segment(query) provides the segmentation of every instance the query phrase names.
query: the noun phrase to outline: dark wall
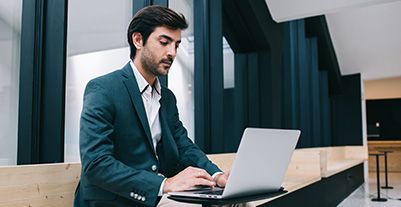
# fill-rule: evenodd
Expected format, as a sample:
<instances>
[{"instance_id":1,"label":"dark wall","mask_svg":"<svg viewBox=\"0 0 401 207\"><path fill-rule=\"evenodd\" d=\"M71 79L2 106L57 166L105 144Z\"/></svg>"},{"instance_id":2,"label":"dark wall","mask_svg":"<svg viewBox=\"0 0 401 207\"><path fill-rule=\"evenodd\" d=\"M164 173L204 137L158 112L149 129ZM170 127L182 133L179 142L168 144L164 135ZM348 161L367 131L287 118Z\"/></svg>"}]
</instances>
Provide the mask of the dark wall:
<instances>
[{"instance_id":1,"label":"dark wall","mask_svg":"<svg viewBox=\"0 0 401 207\"><path fill-rule=\"evenodd\" d=\"M319 62L322 51L318 49L319 45L322 41L317 37L307 36L305 28L305 20L290 21L284 25L284 44L282 78L283 89L282 128L296 128L301 130L301 136L297 146L301 148L305 147L328 146L331 144L331 116L329 100L330 100L328 71L319 68Z\"/></svg>"},{"instance_id":2,"label":"dark wall","mask_svg":"<svg viewBox=\"0 0 401 207\"><path fill-rule=\"evenodd\" d=\"M351 145L362 145L362 113L361 90L361 76L358 74L352 75L343 76L342 82L343 84L343 89L340 94L332 95L331 99L332 129L332 143L334 146Z\"/></svg>"},{"instance_id":3,"label":"dark wall","mask_svg":"<svg viewBox=\"0 0 401 207\"><path fill-rule=\"evenodd\" d=\"M321 136L321 146L331 146L332 142L331 115L331 109L329 92L328 81L328 76L327 71L321 71L319 74L319 79L320 107L321 105L320 112L321 122L320 126Z\"/></svg>"},{"instance_id":4,"label":"dark wall","mask_svg":"<svg viewBox=\"0 0 401 207\"><path fill-rule=\"evenodd\" d=\"M387 99L383 100L367 100L366 103L367 118L368 136L368 140L401 140L401 99Z\"/></svg>"}]
</instances>

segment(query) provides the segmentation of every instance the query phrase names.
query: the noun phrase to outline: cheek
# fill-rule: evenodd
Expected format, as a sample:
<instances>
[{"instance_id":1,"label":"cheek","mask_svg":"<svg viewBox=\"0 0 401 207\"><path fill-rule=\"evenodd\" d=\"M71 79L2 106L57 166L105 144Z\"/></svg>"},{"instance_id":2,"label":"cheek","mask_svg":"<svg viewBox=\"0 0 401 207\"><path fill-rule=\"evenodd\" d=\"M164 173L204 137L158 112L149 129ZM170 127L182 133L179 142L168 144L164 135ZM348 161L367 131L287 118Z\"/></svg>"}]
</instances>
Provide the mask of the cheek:
<instances>
[{"instance_id":1,"label":"cheek","mask_svg":"<svg viewBox=\"0 0 401 207\"><path fill-rule=\"evenodd\" d=\"M154 61L158 63L165 55L166 48L163 46L159 44L149 44L146 49L147 49L148 56L150 56Z\"/></svg>"},{"instance_id":2,"label":"cheek","mask_svg":"<svg viewBox=\"0 0 401 207\"><path fill-rule=\"evenodd\" d=\"M155 61L161 61L161 58L162 60L164 56L163 53L162 49L161 48L157 50L156 49L153 53L153 57L157 60Z\"/></svg>"},{"instance_id":3,"label":"cheek","mask_svg":"<svg viewBox=\"0 0 401 207\"><path fill-rule=\"evenodd\" d=\"M166 52L167 48L166 50L166 47L160 44L155 44L157 45L153 45L151 49L154 56L158 58L159 58L163 57Z\"/></svg>"},{"instance_id":4,"label":"cheek","mask_svg":"<svg viewBox=\"0 0 401 207\"><path fill-rule=\"evenodd\" d=\"M157 52L158 49L153 47L148 47L147 47L145 52L144 50L144 52L148 58L152 59L156 61L157 61L158 57L159 59Z\"/></svg>"}]
</instances>

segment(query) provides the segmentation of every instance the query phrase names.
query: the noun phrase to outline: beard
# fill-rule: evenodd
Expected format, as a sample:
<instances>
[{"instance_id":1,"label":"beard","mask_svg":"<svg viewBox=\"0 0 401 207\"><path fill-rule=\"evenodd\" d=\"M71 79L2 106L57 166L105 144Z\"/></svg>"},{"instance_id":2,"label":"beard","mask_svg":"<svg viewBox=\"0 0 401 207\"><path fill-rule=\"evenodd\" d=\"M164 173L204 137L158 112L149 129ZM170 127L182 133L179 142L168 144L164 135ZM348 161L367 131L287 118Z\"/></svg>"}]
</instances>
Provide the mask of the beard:
<instances>
[{"instance_id":1,"label":"beard","mask_svg":"<svg viewBox=\"0 0 401 207\"><path fill-rule=\"evenodd\" d=\"M170 68L171 67L165 68L160 64L166 63L170 63L170 67L172 65L173 59L172 57L168 57L160 60L158 60L152 52L146 47L144 47L144 49L141 55L141 59L140 61L144 69L152 74L156 76L164 76L168 74Z\"/></svg>"}]
</instances>

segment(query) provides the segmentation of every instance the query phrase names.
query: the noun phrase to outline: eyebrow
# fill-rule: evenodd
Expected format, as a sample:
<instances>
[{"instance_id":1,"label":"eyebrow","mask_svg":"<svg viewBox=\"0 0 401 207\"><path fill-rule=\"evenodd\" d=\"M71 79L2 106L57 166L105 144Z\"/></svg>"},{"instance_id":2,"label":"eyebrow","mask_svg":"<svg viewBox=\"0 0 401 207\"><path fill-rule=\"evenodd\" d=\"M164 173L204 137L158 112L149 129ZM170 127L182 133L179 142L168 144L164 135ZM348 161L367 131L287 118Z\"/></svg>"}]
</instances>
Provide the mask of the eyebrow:
<instances>
[{"instance_id":1,"label":"eyebrow","mask_svg":"<svg viewBox=\"0 0 401 207\"><path fill-rule=\"evenodd\" d=\"M163 35L159 35L159 38L163 38L167 39L172 42L174 42L174 39L167 35L161 34ZM175 42L180 43L181 43L181 40L178 40Z\"/></svg>"}]
</instances>

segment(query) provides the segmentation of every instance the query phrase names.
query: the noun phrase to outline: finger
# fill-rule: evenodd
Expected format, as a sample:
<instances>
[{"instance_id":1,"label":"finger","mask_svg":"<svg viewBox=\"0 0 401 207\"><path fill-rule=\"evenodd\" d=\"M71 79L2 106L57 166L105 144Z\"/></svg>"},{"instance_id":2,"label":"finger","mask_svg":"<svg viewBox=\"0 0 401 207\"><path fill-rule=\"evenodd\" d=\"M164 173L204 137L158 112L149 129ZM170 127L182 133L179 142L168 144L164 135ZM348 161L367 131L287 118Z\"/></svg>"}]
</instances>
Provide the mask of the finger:
<instances>
[{"instance_id":1,"label":"finger","mask_svg":"<svg viewBox=\"0 0 401 207\"><path fill-rule=\"evenodd\" d=\"M212 181L202 178L198 178L194 180L195 182L194 186L208 186L213 187L217 184L213 181Z\"/></svg>"},{"instance_id":2,"label":"finger","mask_svg":"<svg viewBox=\"0 0 401 207\"><path fill-rule=\"evenodd\" d=\"M213 181L214 179L213 178L206 170L202 169L203 173L206 179L207 178L209 180Z\"/></svg>"},{"instance_id":3,"label":"finger","mask_svg":"<svg viewBox=\"0 0 401 207\"><path fill-rule=\"evenodd\" d=\"M224 174L226 174L227 177L229 177L231 172L231 170L226 171Z\"/></svg>"},{"instance_id":4,"label":"finger","mask_svg":"<svg viewBox=\"0 0 401 207\"><path fill-rule=\"evenodd\" d=\"M196 177L205 176L209 175L204 169L198 168L194 168L192 169L193 175L194 173Z\"/></svg>"},{"instance_id":5,"label":"finger","mask_svg":"<svg viewBox=\"0 0 401 207\"><path fill-rule=\"evenodd\" d=\"M208 173L204 170L200 170L196 172L196 176L197 178L201 178L206 179L210 181L213 181L213 177Z\"/></svg>"},{"instance_id":6,"label":"finger","mask_svg":"<svg viewBox=\"0 0 401 207\"><path fill-rule=\"evenodd\" d=\"M229 178L230 174L228 173L229 174L224 174L224 176L227 180Z\"/></svg>"}]
</instances>

